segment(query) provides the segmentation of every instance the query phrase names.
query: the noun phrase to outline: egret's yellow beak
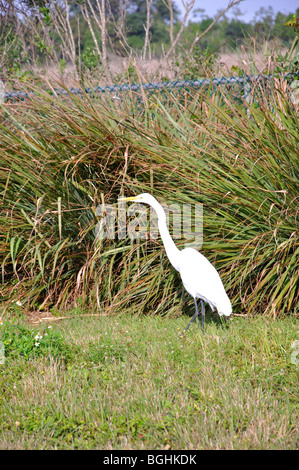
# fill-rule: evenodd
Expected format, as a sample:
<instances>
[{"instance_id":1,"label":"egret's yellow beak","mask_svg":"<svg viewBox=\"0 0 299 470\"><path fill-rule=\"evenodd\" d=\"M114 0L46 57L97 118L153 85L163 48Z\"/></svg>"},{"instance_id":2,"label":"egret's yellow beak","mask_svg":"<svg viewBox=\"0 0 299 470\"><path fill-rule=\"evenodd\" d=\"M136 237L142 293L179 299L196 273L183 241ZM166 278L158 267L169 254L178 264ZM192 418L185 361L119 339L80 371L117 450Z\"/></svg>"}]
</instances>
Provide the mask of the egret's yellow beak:
<instances>
[{"instance_id":1,"label":"egret's yellow beak","mask_svg":"<svg viewBox=\"0 0 299 470\"><path fill-rule=\"evenodd\" d=\"M130 197L124 197L120 198L120 201L133 201L137 199L137 196L132 196Z\"/></svg>"}]
</instances>

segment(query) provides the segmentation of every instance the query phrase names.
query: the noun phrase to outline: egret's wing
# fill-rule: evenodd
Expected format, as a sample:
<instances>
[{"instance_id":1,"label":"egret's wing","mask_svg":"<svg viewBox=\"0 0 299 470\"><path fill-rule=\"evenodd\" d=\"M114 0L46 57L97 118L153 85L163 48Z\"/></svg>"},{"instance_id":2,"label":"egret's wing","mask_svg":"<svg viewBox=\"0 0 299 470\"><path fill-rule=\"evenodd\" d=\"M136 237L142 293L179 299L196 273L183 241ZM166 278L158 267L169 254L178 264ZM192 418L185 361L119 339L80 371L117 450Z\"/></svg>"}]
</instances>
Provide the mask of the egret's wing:
<instances>
[{"instance_id":1,"label":"egret's wing","mask_svg":"<svg viewBox=\"0 0 299 470\"><path fill-rule=\"evenodd\" d=\"M213 265L199 252L191 248L187 248L181 251L180 268L180 273L183 284L188 293L194 298L197 297L201 298L217 308L220 300L226 295L224 287L220 277Z\"/></svg>"}]
</instances>

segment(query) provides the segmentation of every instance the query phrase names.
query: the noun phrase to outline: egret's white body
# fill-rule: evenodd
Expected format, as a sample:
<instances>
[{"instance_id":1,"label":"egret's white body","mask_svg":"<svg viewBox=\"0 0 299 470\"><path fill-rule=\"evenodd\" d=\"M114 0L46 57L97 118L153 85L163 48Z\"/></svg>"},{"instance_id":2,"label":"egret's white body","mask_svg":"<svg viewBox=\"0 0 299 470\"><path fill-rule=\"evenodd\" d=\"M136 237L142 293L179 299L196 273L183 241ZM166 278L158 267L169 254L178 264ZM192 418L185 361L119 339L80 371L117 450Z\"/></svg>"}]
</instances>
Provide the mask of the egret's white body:
<instances>
[{"instance_id":1,"label":"egret's white body","mask_svg":"<svg viewBox=\"0 0 299 470\"><path fill-rule=\"evenodd\" d=\"M184 286L186 290L194 299L199 298L208 303L212 310L217 309L219 315L229 316L232 312L231 303L226 293L220 277L217 271L204 255L192 248L185 248L180 253L181 255L179 272Z\"/></svg>"},{"instance_id":2,"label":"egret's white body","mask_svg":"<svg viewBox=\"0 0 299 470\"><path fill-rule=\"evenodd\" d=\"M229 316L232 312L231 303L226 293L220 277L217 271L211 263L199 252L192 248L186 248L180 251L174 243L167 228L166 217L163 207L159 203L152 195L144 193L134 197L129 197L125 200L144 203L150 205L156 211L158 218L158 226L160 233L168 258L172 265L179 273L186 291L193 297L195 304L195 313L188 325L186 330L199 314L196 299L201 299L202 326L204 324L204 306L203 302L207 302L210 306L212 310L217 309L219 315Z\"/></svg>"}]
</instances>

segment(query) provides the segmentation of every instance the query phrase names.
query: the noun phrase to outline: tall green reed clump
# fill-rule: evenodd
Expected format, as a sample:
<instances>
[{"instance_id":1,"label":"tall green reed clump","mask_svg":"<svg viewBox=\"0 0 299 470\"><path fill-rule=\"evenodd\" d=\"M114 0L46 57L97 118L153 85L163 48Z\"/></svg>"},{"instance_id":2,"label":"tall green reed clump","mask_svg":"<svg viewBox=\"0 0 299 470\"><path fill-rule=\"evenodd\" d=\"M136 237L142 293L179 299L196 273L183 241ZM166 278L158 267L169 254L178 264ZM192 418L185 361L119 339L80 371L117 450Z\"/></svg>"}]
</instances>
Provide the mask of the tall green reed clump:
<instances>
[{"instance_id":1,"label":"tall green reed clump","mask_svg":"<svg viewBox=\"0 0 299 470\"><path fill-rule=\"evenodd\" d=\"M1 107L0 184L1 197L0 232L2 295L4 299L21 298L31 306L70 305L78 301L104 309L114 310L134 305L139 312L178 313L182 304L182 288L177 274L170 268L159 241L149 239L132 243L128 239L100 240L95 237L95 227L101 221L96 213L97 205L103 203L116 204L118 195L149 191L164 203L204 203L204 241L202 250L220 271L236 311L266 313L274 316L294 312L298 303L297 274L298 236L296 229L298 210L298 149L297 114L286 93L276 85L258 105L254 103L247 108L219 93L212 95L199 93L183 103L171 96L164 102L142 96L143 108L135 105L131 95L122 101L107 98L105 102L93 97L73 95L64 98L40 92L30 101ZM183 248L185 240L178 240L178 245Z\"/></svg>"}]
</instances>

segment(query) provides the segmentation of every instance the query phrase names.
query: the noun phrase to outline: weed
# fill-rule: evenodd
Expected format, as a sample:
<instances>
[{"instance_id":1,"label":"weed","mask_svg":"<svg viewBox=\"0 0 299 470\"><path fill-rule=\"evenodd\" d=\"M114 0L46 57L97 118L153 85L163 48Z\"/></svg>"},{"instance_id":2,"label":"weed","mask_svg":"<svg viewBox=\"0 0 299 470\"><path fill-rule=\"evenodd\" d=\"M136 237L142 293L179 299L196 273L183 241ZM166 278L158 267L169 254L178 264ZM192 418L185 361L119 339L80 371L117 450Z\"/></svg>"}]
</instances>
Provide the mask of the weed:
<instances>
[{"instance_id":1,"label":"weed","mask_svg":"<svg viewBox=\"0 0 299 470\"><path fill-rule=\"evenodd\" d=\"M36 358L40 356L51 357L56 359L61 358L67 362L73 355L73 351L69 345L65 343L61 335L50 325L43 329L29 328L18 323L13 323L8 321L1 324L0 329L0 340L3 342L5 350L5 357L15 360L19 355L27 359L32 358Z\"/></svg>"}]
</instances>

